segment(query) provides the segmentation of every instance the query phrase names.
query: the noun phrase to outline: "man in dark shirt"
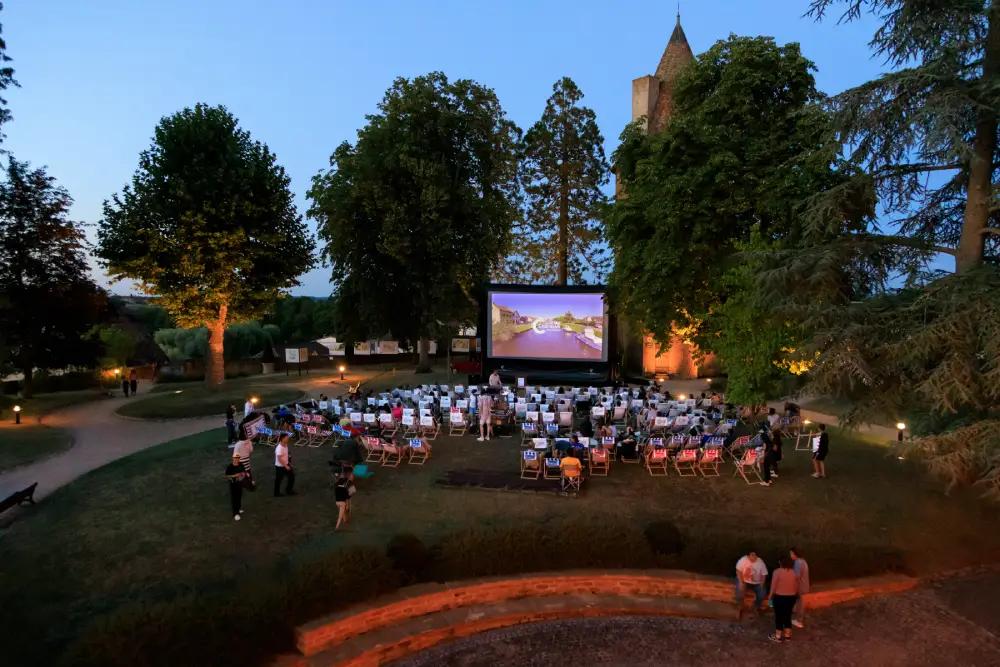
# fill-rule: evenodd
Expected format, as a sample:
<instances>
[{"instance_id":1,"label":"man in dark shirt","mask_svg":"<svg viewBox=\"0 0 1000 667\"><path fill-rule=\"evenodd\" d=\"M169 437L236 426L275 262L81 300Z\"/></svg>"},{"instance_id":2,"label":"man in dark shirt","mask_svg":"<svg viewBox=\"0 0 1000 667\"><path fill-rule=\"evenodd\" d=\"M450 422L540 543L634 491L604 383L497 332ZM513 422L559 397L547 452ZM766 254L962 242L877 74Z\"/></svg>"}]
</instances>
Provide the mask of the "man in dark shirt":
<instances>
[{"instance_id":1,"label":"man in dark shirt","mask_svg":"<svg viewBox=\"0 0 1000 667\"><path fill-rule=\"evenodd\" d=\"M819 479L825 477L825 459L828 453L829 445L829 437L826 431L825 424L819 424L820 435L818 437L818 445L814 448L813 459L815 473L811 476Z\"/></svg>"}]
</instances>

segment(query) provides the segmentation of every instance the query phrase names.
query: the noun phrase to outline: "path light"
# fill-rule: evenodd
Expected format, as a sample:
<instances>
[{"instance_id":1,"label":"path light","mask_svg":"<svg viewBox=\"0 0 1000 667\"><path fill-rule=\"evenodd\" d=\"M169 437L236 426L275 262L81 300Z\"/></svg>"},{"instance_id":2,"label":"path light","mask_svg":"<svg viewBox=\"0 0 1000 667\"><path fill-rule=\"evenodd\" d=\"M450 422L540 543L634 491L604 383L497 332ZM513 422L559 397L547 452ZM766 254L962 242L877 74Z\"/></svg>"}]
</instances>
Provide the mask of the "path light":
<instances>
[{"instance_id":1,"label":"path light","mask_svg":"<svg viewBox=\"0 0 1000 667\"><path fill-rule=\"evenodd\" d=\"M804 419L802 422L802 424L807 426L812 423L811 422L809 419Z\"/></svg>"},{"instance_id":2,"label":"path light","mask_svg":"<svg viewBox=\"0 0 1000 667\"><path fill-rule=\"evenodd\" d=\"M174 394L178 394L182 393L183 390L175 390Z\"/></svg>"},{"instance_id":3,"label":"path light","mask_svg":"<svg viewBox=\"0 0 1000 667\"><path fill-rule=\"evenodd\" d=\"M15 424L20 424L20 414L21 408L18 404L13 407L13 411L15 416Z\"/></svg>"},{"instance_id":4,"label":"path light","mask_svg":"<svg viewBox=\"0 0 1000 667\"><path fill-rule=\"evenodd\" d=\"M686 400L686 396L684 394L680 394L678 397L680 401L682 401Z\"/></svg>"},{"instance_id":5,"label":"path light","mask_svg":"<svg viewBox=\"0 0 1000 667\"><path fill-rule=\"evenodd\" d=\"M120 369L117 368L113 370L115 375L119 375L120 373Z\"/></svg>"},{"instance_id":6,"label":"path light","mask_svg":"<svg viewBox=\"0 0 1000 667\"><path fill-rule=\"evenodd\" d=\"M346 368L343 364L339 366L340 376L340 380L344 380L344 375Z\"/></svg>"},{"instance_id":7,"label":"path light","mask_svg":"<svg viewBox=\"0 0 1000 667\"><path fill-rule=\"evenodd\" d=\"M897 441L902 442L904 438L904 432L906 428L906 423L900 422L896 424L897 430Z\"/></svg>"},{"instance_id":8,"label":"path light","mask_svg":"<svg viewBox=\"0 0 1000 667\"><path fill-rule=\"evenodd\" d=\"M258 397L251 397L250 400L251 403L255 405L257 404L259 400Z\"/></svg>"}]
</instances>

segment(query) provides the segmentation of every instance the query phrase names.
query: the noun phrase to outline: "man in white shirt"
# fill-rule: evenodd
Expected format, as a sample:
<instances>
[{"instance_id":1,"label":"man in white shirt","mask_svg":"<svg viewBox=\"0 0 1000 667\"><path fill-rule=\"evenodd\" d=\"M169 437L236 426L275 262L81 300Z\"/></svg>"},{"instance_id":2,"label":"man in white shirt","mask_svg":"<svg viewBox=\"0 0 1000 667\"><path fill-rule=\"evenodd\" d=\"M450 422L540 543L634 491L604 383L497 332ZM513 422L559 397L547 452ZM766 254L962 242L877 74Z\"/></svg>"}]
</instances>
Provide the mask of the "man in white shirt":
<instances>
[{"instance_id":1,"label":"man in white shirt","mask_svg":"<svg viewBox=\"0 0 1000 667\"><path fill-rule=\"evenodd\" d=\"M233 453L234 464L241 464L247 473L252 475L251 464L251 456L253 449L252 441L248 439L238 440L234 446Z\"/></svg>"},{"instance_id":2,"label":"man in white shirt","mask_svg":"<svg viewBox=\"0 0 1000 667\"><path fill-rule=\"evenodd\" d=\"M248 398L245 404L244 409L245 417L250 415L254 410L255 406L251 398Z\"/></svg>"},{"instance_id":3,"label":"man in white shirt","mask_svg":"<svg viewBox=\"0 0 1000 667\"><path fill-rule=\"evenodd\" d=\"M494 370L489 378L489 385L492 387L501 387L502 384L498 369L494 369Z\"/></svg>"},{"instance_id":4,"label":"man in white shirt","mask_svg":"<svg viewBox=\"0 0 1000 667\"><path fill-rule=\"evenodd\" d=\"M763 606L765 598L764 584L768 573L767 567L752 549L748 554L739 560L736 565L736 579L735 600L738 608L742 608L745 590L752 590L755 595L755 605L758 610Z\"/></svg>"},{"instance_id":5,"label":"man in white shirt","mask_svg":"<svg viewBox=\"0 0 1000 667\"><path fill-rule=\"evenodd\" d=\"M293 469L290 462L290 454L288 445L289 441L289 437L287 434L282 436L275 448L275 476L273 492L275 497L281 496L281 483L283 479L287 479L284 495L295 495L294 486L295 477Z\"/></svg>"}]
</instances>

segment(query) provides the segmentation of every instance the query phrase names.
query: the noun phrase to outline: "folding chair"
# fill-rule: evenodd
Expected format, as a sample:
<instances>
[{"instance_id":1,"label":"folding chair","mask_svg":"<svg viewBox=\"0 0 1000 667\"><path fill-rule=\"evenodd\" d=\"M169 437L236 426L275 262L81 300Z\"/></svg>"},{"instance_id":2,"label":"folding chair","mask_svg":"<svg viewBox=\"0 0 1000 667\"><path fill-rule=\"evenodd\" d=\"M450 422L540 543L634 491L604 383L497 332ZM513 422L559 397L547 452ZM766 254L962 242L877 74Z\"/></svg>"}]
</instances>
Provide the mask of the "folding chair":
<instances>
[{"instance_id":1,"label":"folding chair","mask_svg":"<svg viewBox=\"0 0 1000 667\"><path fill-rule=\"evenodd\" d=\"M601 446L607 454L609 461L616 461L616 444L614 436L602 436Z\"/></svg>"},{"instance_id":2,"label":"folding chair","mask_svg":"<svg viewBox=\"0 0 1000 667\"><path fill-rule=\"evenodd\" d=\"M464 414L457 408L453 408L451 411L451 416L449 422L449 435L453 436L457 435L462 436L466 434L468 427Z\"/></svg>"},{"instance_id":3,"label":"folding chair","mask_svg":"<svg viewBox=\"0 0 1000 667\"><path fill-rule=\"evenodd\" d=\"M319 427L315 425L309 425L305 427L307 434L307 447L318 447L322 444L319 437Z\"/></svg>"},{"instance_id":4,"label":"folding chair","mask_svg":"<svg viewBox=\"0 0 1000 667\"><path fill-rule=\"evenodd\" d=\"M719 476L719 466L721 462L721 449L716 447L712 447L704 449L698 463L697 470L704 476Z\"/></svg>"},{"instance_id":5,"label":"folding chair","mask_svg":"<svg viewBox=\"0 0 1000 667\"><path fill-rule=\"evenodd\" d=\"M668 476L667 462L668 462L667 450L661 447L659 448L650 448L647 452L645 458L645 467L651 476Z\"/></svg>"},{"instance_id":6,"label":"folding chair","mask_svg":"<svg viewBox=\"0 0 1000 667\"><path fill-rule=\"evenodd\" d=\"M750 436L741 436L735 440L729 449L729 453L735 462L746 450L750 442Z\"/></svg>"},{"instance_id":7,"label":"folding chair","mask_svg":"<svg viewBox=\"0 0 1000 667\"><path fill-rule=\"evenodd\" d=\"M627 420L628 410L627 406L621 405L623 406L614 406L611 418L611 425L615 426L619 426L623 428L627 425Z\"/></svg>"},{"instance_id":8,"label":"folding chair","mask_svg":"<svg viewBox=\"0 0 1000 667\"><path fill-rule=\"evenodd\" d=\"M416 425L416 421L414 415L404 415L402 419L403 429L403 437L408 439L408 438L420 435Z\"/></svg>"},{"instance_id":9,"label":"folding chair","mask_svg":"<svg viewBox=\"0 0 1000 667\"><path fill-rule=\"evenodd\" d=\"M263 426L258 429L258 434L263 436L260 441L264 444L273 447L275 446L276 442L274 438L274 431L268 427Z\"/></svg>"},{"instance_id":10,"label":"folding chair","mask_svg":"<svg viewBox=\"0 0 1000 667\"><path fill-rule=\"evenodd\" d=\"M526 421L521 424L522 432L522 436L521 447L526 446L527 443L538 436L538 428L536 422Z\"/></svg>"},{"instance_id":11,"label":"folding chair","mask_svg":"<svg viewBox=\"0 0 1000 667\"><path fill-rule=\"evenodd\" d=\"M557 420L558 429L561 434L567 434L572 432L573 428L573 414L569 411L562 411L557 413L558 421Z\"/></svg>"},{"instance_id":12,"label":"folding chair","mask_svg":"<svg viewBox=\"0 0 1000 667\"><path fill-rule=\"evenodd\" d=\"M555 423L545 423L545 434L549 437L555 438L559 436L561 430L559 425Z\"/></svg>"},{"instance_id":13,"label":"folding chair","mask_svg":"<svg viewBox=\"0 0 1000 667\"><path fill-rule=\"evenodd\" d=\"M423 465L427 460L429 456L429 452L422 439L420 438L414 438L409 440L409 464L414 465Z\"/></svg>"},{"instance_id":14,"label":"folding chair","mask_svg":"<svg viewBox=\"0 0 1000 667\"><path fill-rule=\"evenodd\" d=\"M304 446L307 441L308 435L305 429L305 425L300 422L294 423L294 431L293 436L295 439L295 444L298 446Z\"/></svg>"},{"instance_id":15,"label":"folding chair","mask_svg":"<svg viewBox=\"0 0 1000 667\"><path fill-rule=\"evenodd\" d=\"M581 470L579 466L574 465L572 466L567 466L560 476L562 491L575 491L579 492L581 489L581 484L583 479Z\"/></svg>"},{"instance_id":16,"label":"folding chair","mask_svg":"<svg viewBox=\"0 0 1000 667\"><path fill-rule=\"evenodd\" d=\"M544 461L544 471L543 475L544 479L558 480L561 479L560 459L556 458L546 458Z\"/></svg>"},{"instance_id":17,"label":"folding chair","mask_svg":"<svg viewBox=\"0 0 1000 667\"><path fill-rule=\"evenodd\" d=\"M423 416L420 418L419 433L420 437L423 437L429 440L435 440L440 432L440 428L432 416Z\"/></svg>"},{"instance_id":18,"label":"folding chair","mask_svg":"<svg viewBox=\"0 0 1000 667\"><path fill-rule=\"evenodd\" d=\"M320 441L319 446L328 442L333 436L333 430L326 430L320 427L319 432Z\"/></svg>"},{"instance_id":19,"label":"folding chair","mask_svg":"<svg viewBox=\"0 0 1000 667\"><path fill-rule=\"evenodd\" d=\"M399 427L391 413L381 413L379 416L379 423L383 437L390 438L396 435L396 433Z\"/></svg>"},{"instance_id":20,"label":"folding chair","mask_svg":"<svg viewBox=\"0 0 1000 667\"><path fill-rule=\"evenodd\" d=\"M365 463L382 463L384 457L381 439L373 436L366 436L363 440L366 450L366 454Z\"/></svg>"},{"instance_id":21,"label":"folding chair","mask_svg":"<svg viewBox=\"0 0 1000 667\"><path fill-rule=\"evenodd\" d=\"M589 472L593 475L607 476L609 471L609 456L608 451L601 446L596 446L588 448L589 456Z\"/></svg>"},{"instance_id":22,"label":"folding chair","mask_svg":"<svg viewBox=\"0 0 1000 667\"><path fill-rule=\"evenodd\" d=\"M664 435L669 427L670 425L670 419L667 417L655 416L650 426L649 431L650 435L655 434Z\"/></svg>"},{"instance_id":23,"label":"folding chair","mask_svg":"<svg viewBox=\"0 0 1000 667\"><path fill-rule=\"evenodd\" d=\"M523 479L538 479L542 472L538 458L538 452L531 450L525 450L521 452L520 477Z\"/></svg>"},{"instance_id":24,"label":"folding chair","mask_svg":"<svg viewBox=\"0 0 1000 667\"><path fill-rule=\"evenodd\" d=\"M752 484L762 481L759 469L759 458L757 449L746 449L743 454L738 460L734 460L735 467L734 476L738 474L742 477L747 484ZM756 482L750 478L752 476L756 478Z\"/></svg>"},{"instance_id":25,"label":"folding chair","mask_svg":"<svg viewBox=\"0 0 1000 667\"><path fill-rule=\"evenodd\" d=\"M678 453L674 461L674 466L679 476L697 476L698 449L681 449Z\"/></svg>"},{"instance_id":26,"label":"folding chair","mask_svg":"<svg viewBox=\"0 0 1000 667\"><path fill-rule=\"evenodd\" d=\"M795 451L811 451L813 438L817 437L821 434L818 430L814 431L810 430L802 431L800 431L796 436L795 447Z\"/></svg>"},{"instance_id":27,"label":"folding chair","mask_svg":"<svg viewBox=\"0 0 1000 667\"><path fill-rule=\"evenodd\" d=\"M355 428L364 430L365 429L363 413L359 412L351 412L349 415L353 427Z\"/></svg>"},{"instance_id":28,"label":"folding chair","mask_svg":"<svg viewBox=\"0 0 1000 667\"><path fill-rule=\"evenodd\" d=\"M383 453L382 465L388 467L397 467L402 462L403 454L403 446L388 442L386 442L381 445Z\"/></svg>"}]
</instances>

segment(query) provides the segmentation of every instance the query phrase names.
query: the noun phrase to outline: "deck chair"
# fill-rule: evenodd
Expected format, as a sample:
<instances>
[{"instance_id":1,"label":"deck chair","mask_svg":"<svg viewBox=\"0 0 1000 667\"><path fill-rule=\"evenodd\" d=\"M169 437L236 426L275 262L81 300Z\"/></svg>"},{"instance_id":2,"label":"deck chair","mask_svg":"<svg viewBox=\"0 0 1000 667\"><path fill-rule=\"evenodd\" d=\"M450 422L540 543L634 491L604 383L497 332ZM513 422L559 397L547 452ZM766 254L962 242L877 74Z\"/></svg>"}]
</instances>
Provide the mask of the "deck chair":
<instances>
[{"instance_id":1,"label":"deck chair","mask_svg":"<svg viewBox=\"0 0 1000 667\"><path fill-rule=\"evenodd\" d=\"M601 446L588 448L588 452L589 462L588 462L590 474L594 475L607 476L609 471L609 456L608 451Z\"/></svg>"},{"instance_id":2,"label":"deck chair","mask_svg":"<svg viewBox=\"0 0 1000 667\"><path fill-rule=\"evenodd\" d=\"M557 480L561 479L560 460L557 458L546 458L544 461L544 470L543 475L544 479Z\"/></svg>"},{"instance_id":3,"label":"deck chair","mask_svg":"<svg viewBox=\"0 0 1000 667\"><path fill-rule=\"evenodd\" d=\"M650 424L649 431L650 434L656 434L661 435L665 434L670 425L670 417L655 416Z\"/></svg>"},{"instance_id":4,"label":"deck chair","mask_svg":"<svg viewBox=\"0 0 1000 667\"><path fill-rule=\"evenodd\" d=\"M558 424L560 434L568 434L572 432L573 428L573 413L570 411L561 411L557 413L557 426Z\"/></svg>"},{"instance_id":5,"label":"deck chair","mask_svg":"<svg viewBox=\"0 0 1000 667\"><path fill-rule=\"evenodd\" d=\"M294 444L298 446L306 446L308 439L308 434L305 425L300 422L294 423L294 432L291 437L294 438Z\"/></svg>"},{"instance_id":6,"label":"deck chair","mask_svg":"<svg viewBox=\"0 0 1000 667\"><path fill-rule=\"evenodd\" d=\"M388 467L398 467L402 460L404 452L404 446L386 442L381 445L383 454L382 465Z\"/></svg>"},{"instance_id":7,"label":"deck chair","mask_svg":"<svg viewBox=\"0 0 1000 667\"><path fill-rule=\"evenodd\" d=\"M382 431L383 437L390 438L395 435L399 427L397 423L394 419L392 413L381 413L379 416L379 421Z\"/></svg>"},{"instance_id":8,"label":"deck chair","mask_svg":"<svg viewBox=\"0 0 1000 667\"><path fill-rule=\"evenodd\" d=\"M537 479L541 476L542 471L538 458L538 452L531 450L525 450L521 452L520 477L523 479Z\"/></svg>"},{"instance_id":9,"label":"deck chair","mask_svg":"<svg viewBox=\"0 0 1000 667\"><path fill-rule=\"evenodd\" d=\"M619 426L623 428L627 425L628 407L623 405L621 406L615 406L613 409L611 419L611 425L615 426Z\"/></svg>"},{"instance_id":10,"label":"deck chair","mask_svg":"<svg viewBox=\"0 0 1000 667\"><path fill-rule=\"evenodd\" d=\"M697 476L698 449L681 449L678 453L674 460L674 465L675 469L680 476Z\"/></svg>"},{"instance_id":11,"label":"deck chair","mask_svg":"<svg viewBox=\"0 0 1000 667\"><path fill-rule=\"evenodd\" d=\"M651 448L647 450L645 458L645 467L651 476L667 476L668 472L667 464L668 462L668 451L664 448Z\"/></svg>"},{"instance_id":12,"label":"deck chair","mask_svg":"<svg viewBox=\"0 0 1000 667\"><path fill-rule=\"evenodd\" d=\"M403 437L408 439L408 438L417 436L419 433L416 423L416 418L412 415L404 415L402 419L403 429Z\"/></svg>"},{"instance_id":13,"label":"deck chair","mask_svg":"<svg viewBox=\"0 0 1000 667\"><path fill-rule=\"evenodd\" d=\"M363 444L365 445L366 453L365 463L381 463L383 459L383 451L381 439L373 436L368 436L363 439Z\"/></svg>"},{"instance_id":14,"label":"deck chair","mask_svg":"<svg viewBox=\"0 0 1000 667\"><path fill-rule=\"evenodd\" d=\"M750 436L741 436L735 440L729 449L729 453L732 458L735 461L743 455L750 443Z\"/></svg>"},{"instance_id":15,"label":"deck chair","mask_svg":"<svg viewBox=\"0 0 1000 667\"><path fill-rule=\"evenodd\" d=\"M440 432L440 426L437 424L432 416L423 416L420 418L419 431L419 436L434 441Z\"/></svg>"},{"instance_id":16,"label":"deck chair","mask_svg":"<svg viewBox=\"0 0 1000 667\"><path fill-rule=\"evenodd\" d=\"M409 464L414 465L423 465L429 457L429 451L424 445L422 438L413 438L408 441L409 445Z\"/></svg>"},{"instance_id":17,"label":"deck chair","mask_svg":"<svg viewBox=\"0 0 1000 667\"><path fill-rule=\"evenodd\" d=\"M266 445L273 447L276 445L276 441L273 430L266 426L262 426L257 430L260 437L260 442Z\"/></svg>"},{"instance_id":18,"label":"deck chair","mask_svg":"<svg viewBox=\"0 0 1000 667\"><path fill-rule=\"evenodd\" d=\"M582 471L579 466L567 466L563 474L560 475L561 487L563 491L575 491L579 492L581 489L581 484L583 480Z\"/></svg>"},{"instance_id":19,"label":"deck chair","mask_svg":"<svg viewBox=\"0 0 1000 667\"><path fill-rule=\"evenodd\" d=\"M795 447L795 451L812 451L812 446L813 438L820 436L820 431L807 430L803 431L801 430L796 436Z\"/></svg>"},{"instance_id":20,"label":"deck chair","mask_svg":"<svg viewBox=\"0 0 1000 667\"><path fill-rule=\"evenodd\" d=\"M608 455L608 461L616 461L616 442L614 436L603 436L600 445Z\"/></svg>"},{"instance_id":21,"label":"deck chair","mask_svg":"<svg viewBox=\"0 0 1000 667\"><path fill-rule=\"evenodd\" d=\"M711 476L719 476L719 466L721 462L721 448L714 447L704 449L698 462L697 469L704 477Z\"/></svg>"},{"instance_id":22,"label":"deck chair","mask_svg":"<svg viewBox=\"0 0 1000 667\"><path fill-rule=\"evenodd\" d=\"M743 454L739 459L734 459L735 470L734 475L738 475L742 477L747 484L753 484L762 481L759 468L758 453L757 449L746 449Z\"/></svg>"},{"instance_id":23,"label":"deck chair","mask_svg":"<svg viewBox=\"0 0 1000 667\"><path fill-rule=\"evenodd\" d=\"M527 421L521 424L522 436L521 446L524 447L528 443L539 435L537 423L529 421Z\"/></svg>"},{"instance_id":24,"label":"deck chair","mask_svg":"<svg viewBox=\"0 0 1000 667\"><path fill-rule=\"evenodd\" d=\"M351 412L349 416L352 422L352 426L356 428L365 429L363 413L359 412Z\"/></svg>"},{"instance_id":25,"label":"deck chair","mask_svg":"<svg viewBox=\"0 0 1000 667\"><path fill-rule=\"evenodd\" d=\"M556 438L560 435L561 430L559 425L555 423L545 423L545 434L549 437Z\"/></svg>"},{"instance_id":26,"label":"deck chair","mask_svg":"<svg viewBox=\"0 0 1000 667\"><path fill-rule=\"evenodd\" d=\"M466 434L468 428L468 424L465 419L465 415L457 408L451 409L451 416L449 422L449 435L453 436L457 435L462 436Z\"/></svg>"},{"instance_id":27,"label":"deck chair","mask_svg":"<svg viewBox=\"0 0 1000 667\"><path fill-rule=\"evenodd\" d=\"M309 425L305 427L307 434L307 447L321 447L322 441L319 435L319 427L315 425Z\"/></svg>"}]
</instances>

